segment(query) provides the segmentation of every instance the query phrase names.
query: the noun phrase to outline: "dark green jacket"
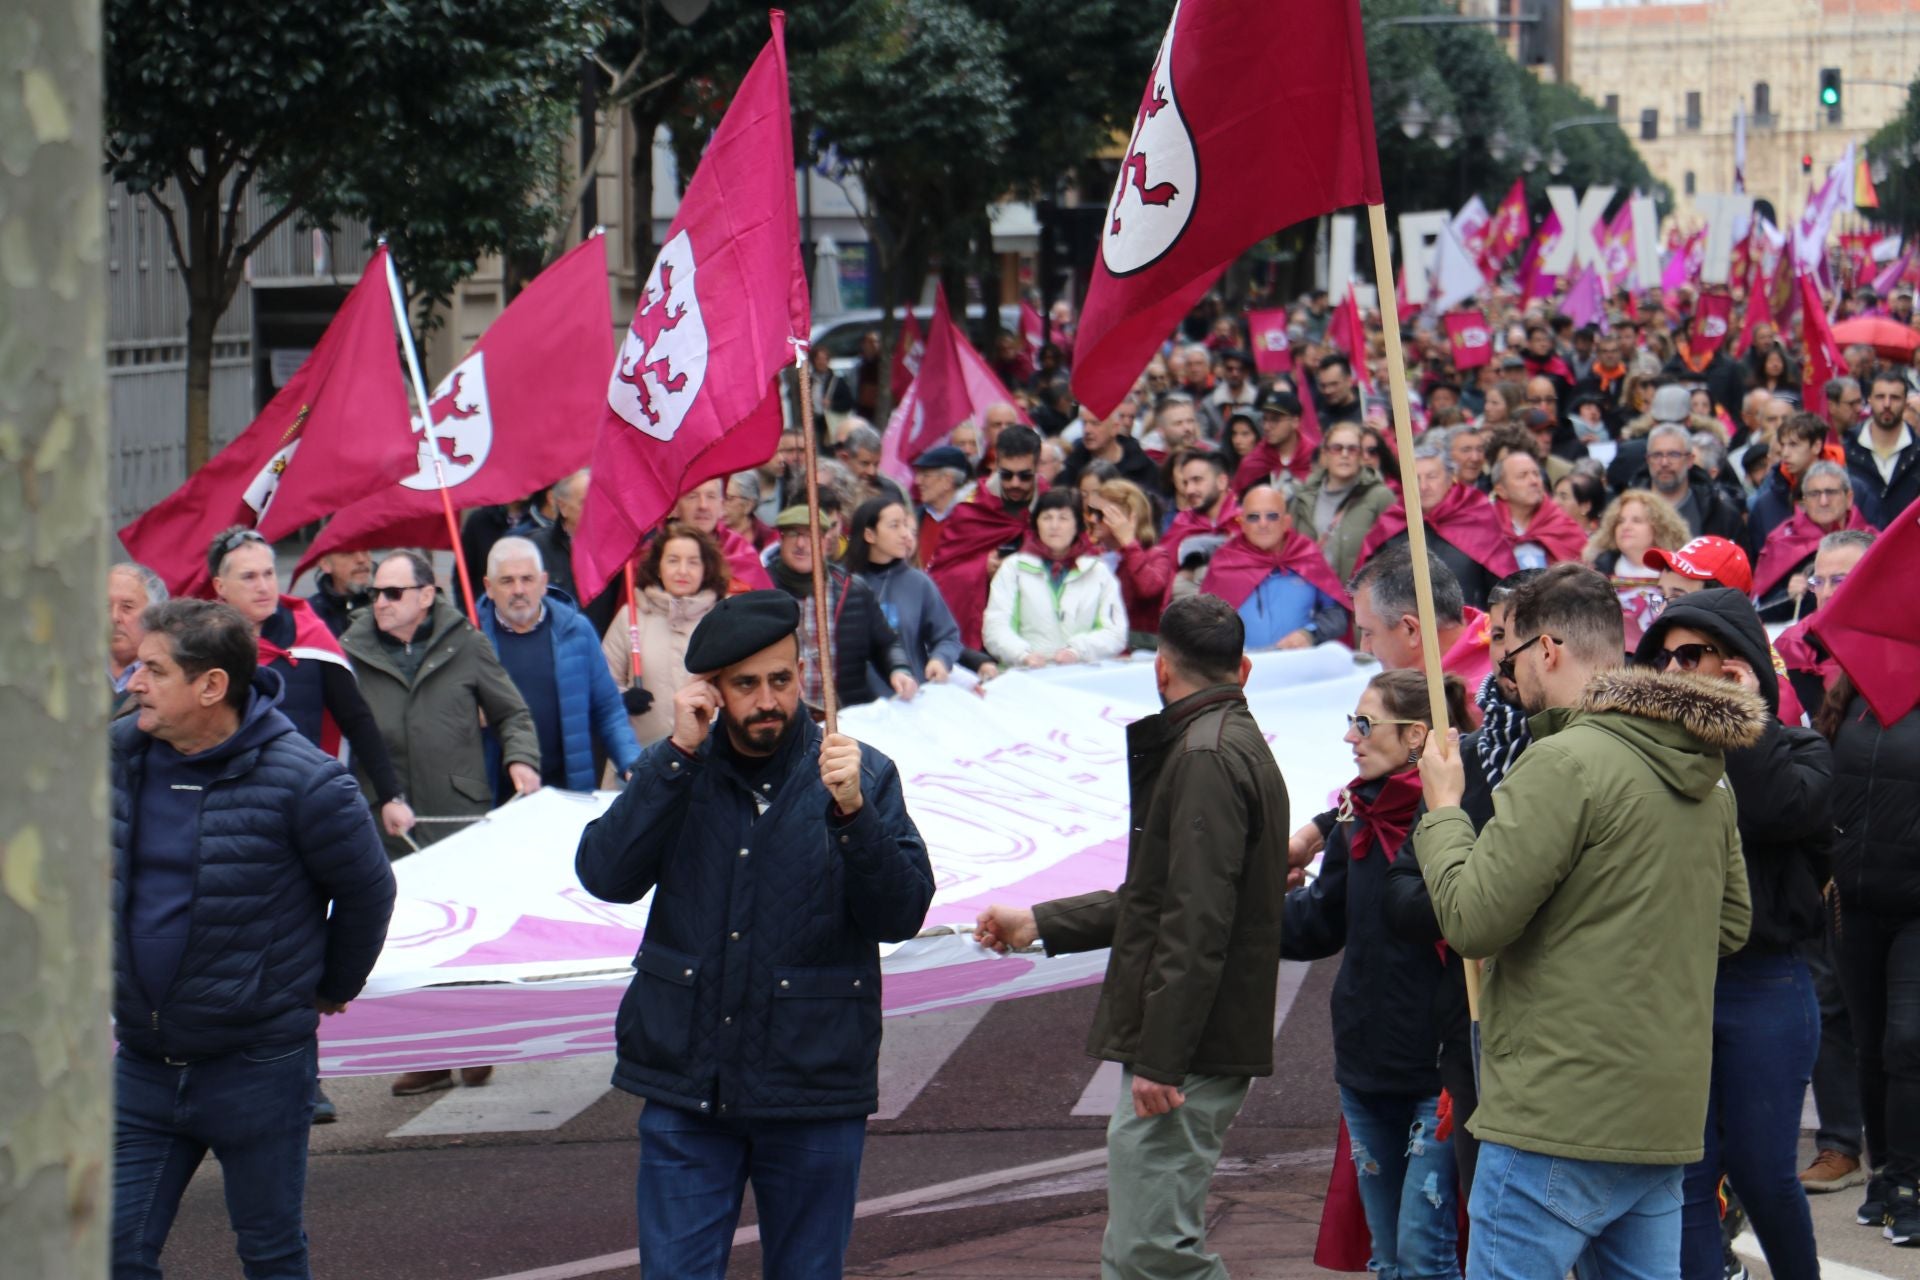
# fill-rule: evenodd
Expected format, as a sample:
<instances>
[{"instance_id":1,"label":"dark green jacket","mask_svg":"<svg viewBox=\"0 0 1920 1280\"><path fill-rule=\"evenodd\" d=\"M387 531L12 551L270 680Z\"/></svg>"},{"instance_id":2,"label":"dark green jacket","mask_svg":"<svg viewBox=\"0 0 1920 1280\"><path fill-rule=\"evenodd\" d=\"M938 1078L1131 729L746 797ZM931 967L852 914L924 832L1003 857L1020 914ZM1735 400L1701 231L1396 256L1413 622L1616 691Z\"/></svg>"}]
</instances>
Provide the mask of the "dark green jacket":
<instances>
[{"instance_id":1,"label":"dark green jacket","mask_svg":"<svg viewBox=\"0 0 1920 1280\"><path fill-rule=\"evenodd\" d=\"M1363 468L1356 478L1352 489L1343 500L1330 529L1319 528L1315 520L1317 501L1327 479L1325 467L1317 466L1294 494L1289 509L1296 531L1314 540L1319 546L1340 580L1344 583L1353 575L1361 547L1367 535L1384 511L1394 503L1396 495L1373 468Z\"/></svg>"},{"instance_id":2,"label":"dark green jacket","mask_svg":"<svg viewBox=\"0 0 1920 1280\"><path fill-rule=\"evenodd\" d=\"M1494 815L1477 837L1465 811L1455 806L1429 812L1415 830L1415 850L1444 937L1463 956L1487 959L1481 998L1481 1094L1468 1128L1479 1139L1547 1155L1617 1163L1684 1164L1701 1159L1708 1091L1717 961L1745 943L1750 923L1749 892L1723 752L1756 742L1769 719L1761 699L1728 681L1634 670L1602 672L1589 683L1577 708L1553 708L1529 719L1532 743L1493 793Z\"/></svg>"},{"instance_id":3,"label":"dark green jacket","mask_svg":"<svg viewBox=\"0 0 1920 1280\"><path fill-rule=\"evenodd\" d=\"M1117 891L1102 891L1037 905L1035 916L1049 955L1112 948L1088 1047L1091 1055L1128 1064L1139 1077L1177 1085L1189 1074L1251 1076L1272 1074L1275 999L1287 871L1288 803L1281 773L1239 687L1218 685L1187 697L1127 728L1132 821L1126 877Z\"/></svg>"},{"instance_id":4,"label":"dark green jacket","mask_svg":"<svg viewBox=\"0 0 1920 1280\"><path fill-rule=\"evenodd\" d=\"M411 678L378 636L372 609L364 610L340 638L414 811L421 817L482 816L494 806L483 742L481 716L498 733L504 765L520 761L540 770L539 746L532 716L487 639L444 597L437 599L412 643L420 662ZM411 834L423 846L464 829L460 824L422 823ZM403 840L385 836L388 852L396 857L410 850ZM379 804L362 770L355 769L371 804Z\"/></svg>"}]
</instances>

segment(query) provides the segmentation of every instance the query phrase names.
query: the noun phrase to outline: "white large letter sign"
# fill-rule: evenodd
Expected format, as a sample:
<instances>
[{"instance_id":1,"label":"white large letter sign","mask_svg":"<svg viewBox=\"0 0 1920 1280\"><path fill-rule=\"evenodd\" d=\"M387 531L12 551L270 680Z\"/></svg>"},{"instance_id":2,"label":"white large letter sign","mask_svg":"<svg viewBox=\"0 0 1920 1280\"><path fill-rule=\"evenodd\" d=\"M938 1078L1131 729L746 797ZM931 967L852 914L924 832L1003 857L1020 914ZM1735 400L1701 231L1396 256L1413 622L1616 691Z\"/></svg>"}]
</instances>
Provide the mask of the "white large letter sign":
<instances>
[{"instance_id":1,"label":"white large letter sign","mask_svg":"<svg viewBox=\"0 0 1920 1280\"><path fill-rule=\"evenodd\" d=\"M1424 306L1430 298L1430 278L1439 238L1447 232L1452 219L1444 210L1400 215L1398 219L1407 301L1412 304Z\"/></svg>"},{"instance_id":2,"label":"white large letter sign","mask_svg":"<svg viewBox=\"0 0 1920 1280\"><path fill-rule=\"evenodd\" d=\"M1604 226L1605 212L1617 188L1611 186L1590 187L1576 200L1572 187L1555 185L1547 187L1547 194L1563 231L1539 268L1545 275L1566 276L1572 266L1602 268L1598 233Z\"/></svg>"},{"instance_id":3,"label":"white large letter sign","mask_svg":"<svg viewBox=\"0 0 1920 1280\"><path fill-rule=\"evenodd\" d=\"M1658 230L1658 213L1653 198L1637 194L1630 200L1630 206L1635 248L1634 275L1635 286L1642 290L1659 287L1663 265Z\"/></svg>"},{"instance_id":4,"label":"white large letter sign","mask_svg":"<svg viewBox=\"0 0 1920 1280\"><path fill-rule=\"evenodd\" d=\"M1731 271L1731 252L1739 225L1751 217L1753 197L1743 194L1712 194L1697 196L1696 205L1707 219L1707 229L1700 275L1701 281L1708 284L1728 284Z\"/></svg>"},{"instance_id":5,"label":"white large letter sign","mask_svg":"<svg viewBox=\"0 0 1920 1280\"><path fill-rule=\"evenodd\" d=\"M1328 289L1330 303L1343 301L1352 284L1354 271L1357 223L1354 215L1336 214L1330 218Z\"/></svg>"}]
</instances>

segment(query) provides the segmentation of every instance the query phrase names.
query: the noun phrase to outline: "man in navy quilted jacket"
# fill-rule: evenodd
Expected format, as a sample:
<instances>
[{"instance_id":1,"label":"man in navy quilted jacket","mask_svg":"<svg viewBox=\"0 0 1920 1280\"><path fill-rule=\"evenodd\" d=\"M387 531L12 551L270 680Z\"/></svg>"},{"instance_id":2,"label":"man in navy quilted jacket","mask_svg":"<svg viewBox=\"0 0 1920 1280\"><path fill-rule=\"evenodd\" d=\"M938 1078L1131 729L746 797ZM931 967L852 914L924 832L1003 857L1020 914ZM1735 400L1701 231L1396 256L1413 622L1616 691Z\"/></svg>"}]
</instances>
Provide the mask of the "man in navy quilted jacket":
<instances>
[{"instance_id":1,"label":"man in navy quilted jacket","mask_svg":"<svg viewBox=\"0 0 1920 1280\"><path fill-rule=\"evenodd\" d=\"M220 1160L240 1259L250 1280L309 1276L302 1208L320 1015L339 1013L357 995L381 950L396 896L393 876L367 804L346 768L310 743L278 709L280 676L257 665L258 646L244 617L228 605L188 599L149 607L129 692L139 710L112 725L116 1063L113 1273L117 1280L161 1276L158 1261L184 1190L209 1150Z\"/></svg>"},{"instance_id":2,"label":"man in navy quilted jacket","mask_svg":"<svg viewBox=\"0 0 1920 1280\"><path fill-rule=\"evenodd\" d=\"M897 769L884 755L841 734L824 735L802 708L797 603L783 591L756 591L724 600L703 619L688 642L686 669L699 675L676 695L672 735L643 753L621 798L582 834L575 865L583 886L602 900L630 903L655 893L633 980L618 1012L616 1086L648 1099L639 1121L638 1223L642 1271L679 1280L722 1280L748 1180L754 1185L765 1275L787 1280L840 1277L852 1223L866 1122L876 1107L881 1011L878 944L912 938L920 928L935 888L926 849L905 807Z\"/></svg>"}]
</instances>

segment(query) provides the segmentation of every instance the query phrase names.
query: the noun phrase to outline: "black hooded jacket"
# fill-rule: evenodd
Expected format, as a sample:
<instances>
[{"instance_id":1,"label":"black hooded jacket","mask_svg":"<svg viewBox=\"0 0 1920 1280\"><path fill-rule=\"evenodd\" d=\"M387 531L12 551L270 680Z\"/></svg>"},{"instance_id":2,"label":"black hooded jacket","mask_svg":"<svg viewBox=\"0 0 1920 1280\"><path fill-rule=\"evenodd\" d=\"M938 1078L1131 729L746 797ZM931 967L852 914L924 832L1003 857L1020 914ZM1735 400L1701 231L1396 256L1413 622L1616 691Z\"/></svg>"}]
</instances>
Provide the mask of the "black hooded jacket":
<instances>
[{"instance_id":1,"label":"black hooded jacket","mask_svg":"<svg viewBox=\"0 0 1920 1280\"><path fill-rule=\"evenodd\" d=\"M1771 646L1750 600L1736 590L1715 587L1673 599L1643 636L1635 652L1636 665L1646 663L1664 647L1669 630L1682 626L1714 637L1728 656L1743 659L1753 670L1772 716L1767 731L1757 744L1725 752L1726 773L1737 803L1739 828L1752 899L1752 921L1747 950L1782 953L1822 931L1821 892L1831 872L1833 758L1827 742L1811 730L1785 725L1778 720L1779 682Z\"/></svg>"}]
</instances>

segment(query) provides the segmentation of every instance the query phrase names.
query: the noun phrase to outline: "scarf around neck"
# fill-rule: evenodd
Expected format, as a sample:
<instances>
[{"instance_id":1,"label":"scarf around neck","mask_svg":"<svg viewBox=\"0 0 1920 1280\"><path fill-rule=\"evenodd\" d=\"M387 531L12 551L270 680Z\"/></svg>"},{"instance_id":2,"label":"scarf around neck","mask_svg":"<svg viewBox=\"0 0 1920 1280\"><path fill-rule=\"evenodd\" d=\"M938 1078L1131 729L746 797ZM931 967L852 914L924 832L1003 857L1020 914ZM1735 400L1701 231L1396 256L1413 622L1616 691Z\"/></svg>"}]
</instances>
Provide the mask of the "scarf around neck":
<instances>
[{"instance_id":1,"label":"scarf around neck","mask_svg":"<svg viewBox=\"0 0 1920 1280\"><path fill-rule=\"evenodd\" d=\"M1372 782L1356 779L1342 792L1337 820L1356 824L1348 842L1350 854L1354 861L1363 860L1376 842L1389 862L1393 862L1405 841L1422 798L1422 788L1417 768L1410 767Z\"/></svg>"},{"instance_id":2,"label":"scarf around neck","mask_svg":"<svg viewBox=\"0 0 1920 1280\"><path fill-rule=\"evenodd\" d=\"M1522 709L1506 701L1499 693L1495 675L1489 674L1474 699L1484 716L1476 743L1479 758L1490 788L1498 784L1530 743L1528 718Z\"/></svg>"}]
</instances>

